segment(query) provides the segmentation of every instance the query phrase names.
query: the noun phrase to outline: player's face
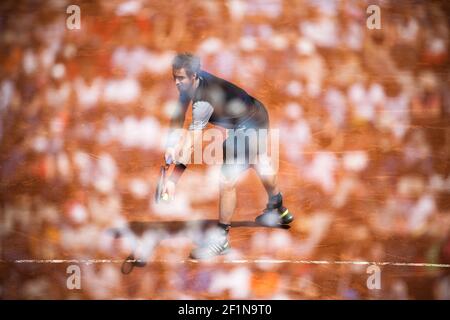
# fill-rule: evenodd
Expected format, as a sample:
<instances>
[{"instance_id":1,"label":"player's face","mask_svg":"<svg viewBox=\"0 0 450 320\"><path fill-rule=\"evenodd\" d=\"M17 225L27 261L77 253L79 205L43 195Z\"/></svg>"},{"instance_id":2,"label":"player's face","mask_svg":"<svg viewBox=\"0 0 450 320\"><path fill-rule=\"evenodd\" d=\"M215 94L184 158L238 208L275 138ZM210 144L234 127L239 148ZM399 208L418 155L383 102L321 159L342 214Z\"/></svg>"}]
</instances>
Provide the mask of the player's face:
<instances>
[{"instance_id":1,"label":"player's face","mask_svg":"<svg viewBox=\"0 0 450 320\"><path fill-rule=\"evenodd\" d=\"M193 74L190 78L186 73L186 72L184 68L180 69L177 69L173 70L173 77L177 88L179 92L189 92L192 88L194 84L195 77Z\"/></svg>"}]
</instances>

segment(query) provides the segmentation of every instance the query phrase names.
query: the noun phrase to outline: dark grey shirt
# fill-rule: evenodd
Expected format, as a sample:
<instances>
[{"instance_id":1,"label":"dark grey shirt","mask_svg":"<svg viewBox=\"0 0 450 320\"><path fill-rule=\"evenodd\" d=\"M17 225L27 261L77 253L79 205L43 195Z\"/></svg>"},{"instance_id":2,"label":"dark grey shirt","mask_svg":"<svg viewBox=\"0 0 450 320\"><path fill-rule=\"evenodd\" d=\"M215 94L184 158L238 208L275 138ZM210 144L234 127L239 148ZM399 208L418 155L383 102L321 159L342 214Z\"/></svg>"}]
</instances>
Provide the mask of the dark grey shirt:
<instances>
[{"instance_id":1,"label":"dark grey shirt","mask_svg":"<svg viewBox=\"0 0 450 320\"><path fill-rule=\"evenodd\" d=\"M179 98L179 108L172 119L172 128L178 128L182 127L185 117L185 113L192 99L192 122L189 126L189 130L203 129L209 122L216 125L229 129L233 129L250 120L254 123L266 123L268 120L267 112L263 104L242 89L231 83L223 79L217 77L205 71L199 71L199 84L192 98L186 96L181 94Z\"/></svg>"}]
</instances>

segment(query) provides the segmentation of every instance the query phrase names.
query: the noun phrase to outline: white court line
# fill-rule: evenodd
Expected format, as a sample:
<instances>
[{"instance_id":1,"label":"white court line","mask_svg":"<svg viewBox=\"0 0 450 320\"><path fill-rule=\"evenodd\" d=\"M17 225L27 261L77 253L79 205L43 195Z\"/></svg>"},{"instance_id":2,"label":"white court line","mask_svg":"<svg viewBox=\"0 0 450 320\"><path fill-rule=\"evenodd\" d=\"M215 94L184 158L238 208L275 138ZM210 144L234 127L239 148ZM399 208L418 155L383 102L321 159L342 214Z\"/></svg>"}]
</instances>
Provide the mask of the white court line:
<instances>
[{"instance_id":1,"label":"white court line","mask_svg":"<svg viewBox=\"0 0 450 320\"><path fill-rule=\"evenodd\" d=\"M326 265L366 265L389 266L421 267L450 268L450 264L420 263L396 262L381 262L359 261L331 261L309 260L297 260L263 259L231 260L218 261L210 260L199 261L197 260L169 260L160 259L156 260L149 260L148 263L176 263L180 264L187 263L210 263L233 264L253 264L257 263L280 264L303 264ZM107 259L34 259L32 260L0 260L0 263L27 264L65 264L69 263L90 265L91 264L104 264L108 263L117 264L125 262L134 262L137 260Z\"/></svg>"}]
</instances>

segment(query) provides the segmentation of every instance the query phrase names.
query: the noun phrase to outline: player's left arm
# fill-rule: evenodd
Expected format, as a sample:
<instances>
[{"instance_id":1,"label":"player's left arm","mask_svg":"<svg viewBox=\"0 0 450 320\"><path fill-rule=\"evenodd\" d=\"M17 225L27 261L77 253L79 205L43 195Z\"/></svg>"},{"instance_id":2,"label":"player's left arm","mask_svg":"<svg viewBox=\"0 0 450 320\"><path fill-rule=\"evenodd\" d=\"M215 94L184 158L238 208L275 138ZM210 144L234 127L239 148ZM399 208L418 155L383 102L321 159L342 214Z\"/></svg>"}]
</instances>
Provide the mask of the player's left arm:
<instances>
[{"instance_id":1,"label":"player's left arm","mask_svg":"<svg viewBox=\"0 0 450 320\"><path fill-rule=\"evenodd\" d=\"M173 171L165 185L165 191L172 199L175 191L175 186L190 161L193 150L195 145L195 141L201 141L203 130L207 125L214 110L211 104L206 101L198 101L193 104L192 111L192 121L189 126L187 135L184 139L180 148L181 152L175 157L175 166Z\"/></svg>"},{"instance_id":2,"label":"player's left arm","mask_svg":"<svg viewBox=\"0 0 450 320\"><path fill-rule=\"evenodd\" d=\"M188 108L191 100L188 96L184 94L180 94L179 98L172 115L171 115L169 132L165 147L165 155L164 155L166 163L170 164L174 159L177 152L177 146L182 144L182 138L183 126L185 119L185 115Z\"/></svg>"}]
</instances>

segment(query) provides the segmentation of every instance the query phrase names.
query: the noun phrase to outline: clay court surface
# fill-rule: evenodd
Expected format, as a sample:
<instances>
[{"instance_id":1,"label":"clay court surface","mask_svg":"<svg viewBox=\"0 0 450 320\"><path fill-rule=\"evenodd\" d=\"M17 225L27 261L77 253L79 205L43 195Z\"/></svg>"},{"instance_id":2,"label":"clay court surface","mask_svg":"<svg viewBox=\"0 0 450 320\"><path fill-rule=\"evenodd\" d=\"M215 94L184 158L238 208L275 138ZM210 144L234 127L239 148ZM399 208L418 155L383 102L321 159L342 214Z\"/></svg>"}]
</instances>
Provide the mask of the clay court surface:
<instances>
[{"instance_id":1,"label":"clay court surface","mask_svg":"<svg viewBox=\"0 0 450 320\"><path fill-rule=\"evenodd\" d=\"M381 28L368 28L368 3L361 1L272 0L268 1L195 0L185 1L79 1L81 28L66 22L70 15L66 1L50 1L45 6L33 0L1 1L0 81L0 299L450 299L450 190L449 1L380 1ZM172 60L177 52L191 51L201 58L202 68L241 87L267 107L271 128L279 130L278 180L284 203L296 217L290 228L269 228L256 225L254 219L266 205L268 198L256 174L250 169L238 183L238 203L230 233L231 253L208 261L189 261L189 253L218 218L220 165L190 165L180 179L173 202L155 204L153 199L170 122L179 100L172 73ZM147 263L123 274L124 261L133 252ZM192 110L189 106L184 126L189 126Z\"/></svg>"}]
</instances>

